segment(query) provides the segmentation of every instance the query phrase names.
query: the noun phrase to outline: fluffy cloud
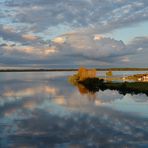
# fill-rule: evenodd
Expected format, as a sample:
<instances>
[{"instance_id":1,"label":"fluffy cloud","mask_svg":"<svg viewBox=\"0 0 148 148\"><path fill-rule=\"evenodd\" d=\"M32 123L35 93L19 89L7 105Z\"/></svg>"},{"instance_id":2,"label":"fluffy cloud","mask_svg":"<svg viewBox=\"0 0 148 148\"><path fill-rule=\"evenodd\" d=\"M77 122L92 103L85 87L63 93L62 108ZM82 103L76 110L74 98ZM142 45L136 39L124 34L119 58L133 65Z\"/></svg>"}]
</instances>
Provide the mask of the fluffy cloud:
<instances>
[{"instance_id":1,"label":"fluffy cloud","mask_svg":"<svg viewBox=\"0 0 148 148\"><path fill-rule=\"evenodd\" d=\"M148 38L146 37L135 37L132 41L127 44L126 44L120 40L117 40L110 38L97 34L89 34L82 32L75 32L71 33L68 33L54 39L53 40L51 44L52 46L54 45L58 51L58 54L62 57L68 56L71 57L77 57L78 62L84 64L84 60L86 65L88 64L93 65L95 62L95 64L100 66L100 65L96 63L100 63L103 66L108 66L113 65L115 66L122 65L122 66L128 63L128 66L132 66L136 67L137 66L133 63L137 63L139 62L141 64L137 64L138 66L143 65L145 68L148 63L146 62L148 44ZM57 42L57 40L61 41L63 42Z\"/></svg>"},{"instance_id":2,"label":"fluffy cloud","mask_svg":"<svg viewBox=\"0 0 148 148\"><path fill-rule=\"evenodd\" d=\"M20 63L41 64L49 64L68 65L65 63L69 63L69 66L75 65L76 66L83 65L106 66L110 66L120 64L118 65L123 65L124 63L133 64L136 60L137 59L132 57L137 57L139 54L139 61L146 52L147 42L147 38L145 37L137 37L132 41L128 44L126 44L123 42L119 40L120 41L98 34L89 34L89 35L82 32L73 32L71 33L65 34L60 36L53 39L48 46L46 45L42 46L38 44L33 46L17 45L9 43L10 44L1 44L1 62L4 63L11 63L10 61L15 59L16 63ZM139 46L140 43L144 44L142 45L144 46ZM9 58L10 59L6 62L5 60L7 59ZM25 59L20 61L20 58Z\"/></svg>"},{"instance_id":3,"label":"fluffy cloud","mask_svg":"<svg viewBox=\"0 0 148 148\"><path fill-rule=\"evenodd\" d=\"M86 58L98 60L104 58L108 58L112 56L121 56L125 54L129 54L129 50L127 50L126 46L122 41L118 41L110 38L104 37L100 35L96 35L92 34L90 35L78 33L71 33L67 34L66 34L54 39L52 44L58 49L61 54L66 55L77 55L82 56ZM57 40L61 41L65 41L63 42L57 42Z\"/></svg>"}]
</instances>

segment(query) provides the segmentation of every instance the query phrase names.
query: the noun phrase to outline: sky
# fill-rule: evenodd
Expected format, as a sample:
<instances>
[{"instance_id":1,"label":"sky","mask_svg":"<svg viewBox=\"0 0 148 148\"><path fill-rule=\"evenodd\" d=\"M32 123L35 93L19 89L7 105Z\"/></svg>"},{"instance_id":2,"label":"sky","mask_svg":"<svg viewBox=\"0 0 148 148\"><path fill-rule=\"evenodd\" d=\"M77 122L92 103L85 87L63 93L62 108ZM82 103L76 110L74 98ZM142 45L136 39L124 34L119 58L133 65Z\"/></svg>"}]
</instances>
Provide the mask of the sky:
<instances>
[{"instance_id":1,"label":"sky","mask_svg":"<svg viewBox=\"0 0 148 148\"><path fill-rule=\"evenodd\" d=\"M0 68L17 67L54 68L76 68L81 66L101 68L120 67L148 67L148 22L148 0L0 0Z\"/></svg>"}]
</instances>

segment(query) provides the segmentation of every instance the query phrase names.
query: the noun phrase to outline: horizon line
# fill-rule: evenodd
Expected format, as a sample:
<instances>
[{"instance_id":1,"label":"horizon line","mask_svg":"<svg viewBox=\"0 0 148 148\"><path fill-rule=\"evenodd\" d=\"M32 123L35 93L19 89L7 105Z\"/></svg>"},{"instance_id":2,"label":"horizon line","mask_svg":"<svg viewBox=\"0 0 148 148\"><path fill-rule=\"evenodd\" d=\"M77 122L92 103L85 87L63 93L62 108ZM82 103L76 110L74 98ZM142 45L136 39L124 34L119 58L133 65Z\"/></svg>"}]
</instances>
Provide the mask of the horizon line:
<instances>
[{"instance_id":1,"label":"horizon line","mask_svg":"<svg viewBox=\"0 0 148 148\"><path fill-rule=\"evenodd\" d=\"M46 71L44 72L49 71L76 71L80 68L8 68L6 69L0 69L0 72L37 72ZM115 71L139 71L137 70L142 71L148 71L148 68L134 68L131 67L127 68L94 68L92 69L96 69L98 71L106 71L110 70ZM91 68L87 68L90 69L91 69Z\"/></svg>"}]
</instances>

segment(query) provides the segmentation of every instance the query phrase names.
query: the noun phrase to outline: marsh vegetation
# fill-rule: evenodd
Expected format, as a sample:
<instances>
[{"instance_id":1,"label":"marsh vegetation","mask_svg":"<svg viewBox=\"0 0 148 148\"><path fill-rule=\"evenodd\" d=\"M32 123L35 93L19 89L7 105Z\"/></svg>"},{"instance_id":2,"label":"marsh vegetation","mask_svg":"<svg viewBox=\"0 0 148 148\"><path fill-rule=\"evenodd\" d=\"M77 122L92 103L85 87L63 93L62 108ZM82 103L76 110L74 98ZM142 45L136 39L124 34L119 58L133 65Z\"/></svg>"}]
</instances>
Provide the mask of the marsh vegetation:
<instances>
[{"instance_id":1,"label":"marsh vegetation","mask_svg":"<svg viewBox=\"0 0 148 148\"><path fill-rule=\"evenodd\" d=\"M95 92L100 90L104 90L108 89L113 90L118 90L120 94L124 94L124 95L128 93L132 94L136 94L143 93L147 95L148 95L148 83L142 82L121 82L123 83L119 82L117 83L116 81L115 83L109 82L104 82L104 80L97 78L87 78L87 79L77 82L83 85L89 90L93 92Z\"/></svg>"}]
</instances>

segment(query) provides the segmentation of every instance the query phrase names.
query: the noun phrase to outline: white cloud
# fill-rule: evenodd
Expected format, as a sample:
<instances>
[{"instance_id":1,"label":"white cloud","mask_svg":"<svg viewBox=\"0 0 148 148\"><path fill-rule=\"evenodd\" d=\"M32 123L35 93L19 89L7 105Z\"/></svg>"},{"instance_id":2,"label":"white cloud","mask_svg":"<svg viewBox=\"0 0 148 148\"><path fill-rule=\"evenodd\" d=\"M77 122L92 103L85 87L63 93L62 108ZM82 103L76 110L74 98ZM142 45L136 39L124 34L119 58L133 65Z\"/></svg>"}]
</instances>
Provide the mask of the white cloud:
<instances>
[{"instance_id":1,"label":"white cloud","mask_svg":"<svg viewBox=\"0 0 148 148\"><path fill-rule=\"evenodd\" d=\"M100 34L95 34L94 36L94 40L99 40L103 39L103 36L99 35Z\"/></svg>"},{"instance_id":2,"label":"white cloud","mask_svg":"<svg viewBox=\"0 0 148 148\"><path fill-rule=\"evenodd\" d=\"M126 49L126 45L121 41L119 41L109 38L98 35L90 34L90 35L82 33L83 34L76 32L74 33L62 35L61 37L56 38L57 42L52 42L54 46L54 43L60 43L56 45L56 46L61 53L61 54L70 55L74 54L75 55L79 55L83 56L87 58L93 59L97 59L105 57L114 56L119 56L129 52ZM64 42L63 41L63 39L65 39ZM63 42L65 44L62 44Z\"/></svg>"},{"instance_id":3,"label":"white cloud","mask_svg":"<svg viewBox=\"0 0 148 148\"><path fill-rule=\"evenodd\" d=\"M53 39L52 42L60 44L63 44L65 42L65 38L63 37L57 37Z\"/></svg>"}]
</instances>

